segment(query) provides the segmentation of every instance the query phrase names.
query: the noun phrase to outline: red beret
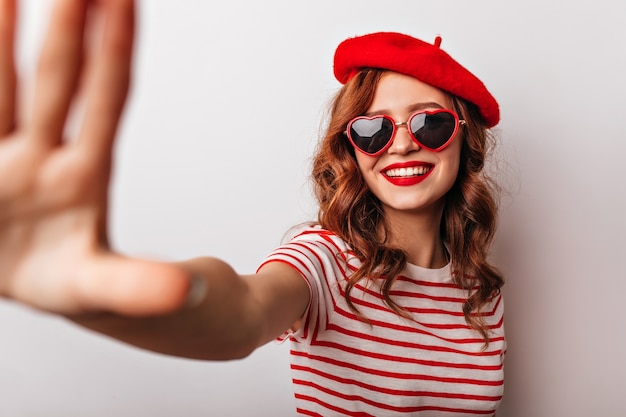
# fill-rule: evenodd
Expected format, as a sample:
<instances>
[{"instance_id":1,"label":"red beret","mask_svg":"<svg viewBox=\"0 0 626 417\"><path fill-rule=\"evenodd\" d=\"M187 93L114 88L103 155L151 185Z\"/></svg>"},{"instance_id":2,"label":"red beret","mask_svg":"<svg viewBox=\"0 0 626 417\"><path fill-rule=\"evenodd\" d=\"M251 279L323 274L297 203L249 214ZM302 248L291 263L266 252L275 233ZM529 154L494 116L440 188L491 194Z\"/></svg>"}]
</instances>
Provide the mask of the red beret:
<instances>
[{"instance_id":1,"label":"red beret","mask_svg":"<svg viewBox=\"0 0 626 417\"><path fill-rule=\"evenodd\" d=\"M347 39L337 47L334 58L334 75L340 83L345 84L363 68L374 68L390 70L414 77L424 82L462 98L478 106L480 112L488 127L494 127L499 121L500 117L498 103L480 80L440 48L441 38L437 37L433 45L404 34L391 32L379 32Z\"/></svg>"}]
</instances>

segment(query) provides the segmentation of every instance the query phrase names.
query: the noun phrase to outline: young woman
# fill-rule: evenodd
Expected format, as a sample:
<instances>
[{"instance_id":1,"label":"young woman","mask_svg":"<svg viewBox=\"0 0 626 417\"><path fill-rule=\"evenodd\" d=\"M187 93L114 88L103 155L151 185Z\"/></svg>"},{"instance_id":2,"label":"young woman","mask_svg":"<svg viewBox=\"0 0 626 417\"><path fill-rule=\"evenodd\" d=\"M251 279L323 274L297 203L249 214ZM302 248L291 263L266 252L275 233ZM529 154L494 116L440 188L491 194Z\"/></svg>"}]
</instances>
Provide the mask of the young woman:
<instances>
[{"instance_id":1,"label":"young woman","mask_svg":"<svg viewBox=\"0 0 626 417\"><path fill-rule=\"evenodd\" d=\"M82 325L140 347L172 355L216 360L242 357L275 338L290 339L293 376L298 412L303 415L389 416L394 415L453 416L493 415L502 396L504 341L500 274L486 261L495 223L495 204L483 167L488 145L488 129L499 121L498 105L480 81L440 49L440 38L433 45L398 33L378 33L348 39L337 48L334 68L337 79L344 84L333 102L330 123L314 160L313 177L320 208L318 221L271 254L254 275L239 275L221 259L201 258L175 264L133 259L117 254L106 244L107 188L111 164L111 150L129 82L134 8L132 0L90 2L72 0L56 1L36 77L35 98L26 114L18 112L13 48L15 1L1 0L0 5L0 177L13 179L0 183L0 294L41 309L62 314ZM82 78L86 104L84 119L75 141L62 141L68 112ZM94 17L104 21L101 43L85 52L83 41Z\"/></svg>"}]
</instances>

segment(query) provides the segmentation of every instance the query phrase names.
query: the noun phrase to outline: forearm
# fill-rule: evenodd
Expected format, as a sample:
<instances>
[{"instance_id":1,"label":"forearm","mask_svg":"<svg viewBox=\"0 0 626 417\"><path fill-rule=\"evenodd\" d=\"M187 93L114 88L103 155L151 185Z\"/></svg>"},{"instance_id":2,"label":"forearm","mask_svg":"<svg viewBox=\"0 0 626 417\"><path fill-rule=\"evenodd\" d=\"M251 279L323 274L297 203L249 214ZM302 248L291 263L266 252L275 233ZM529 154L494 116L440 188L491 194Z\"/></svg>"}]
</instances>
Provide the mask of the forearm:
<instances>
[{"instance_id":1,"label":"forearm","mask_svg":"<svg viewBox=\"0 0 626 417\"><path fill-rule=\"evenodd\" d=\"M261 343L262 328L261 321L247 282L225 263L215 259L205 258L187 262L181 265L197 278L204 281L205 290L200 302L195 305L184 305L169 314L140 318L128 317L104 313L68 317L73 321L90 329L138 347L165 354L198 359L225 360L245 357Z\"/></svg>"}]
</instances>

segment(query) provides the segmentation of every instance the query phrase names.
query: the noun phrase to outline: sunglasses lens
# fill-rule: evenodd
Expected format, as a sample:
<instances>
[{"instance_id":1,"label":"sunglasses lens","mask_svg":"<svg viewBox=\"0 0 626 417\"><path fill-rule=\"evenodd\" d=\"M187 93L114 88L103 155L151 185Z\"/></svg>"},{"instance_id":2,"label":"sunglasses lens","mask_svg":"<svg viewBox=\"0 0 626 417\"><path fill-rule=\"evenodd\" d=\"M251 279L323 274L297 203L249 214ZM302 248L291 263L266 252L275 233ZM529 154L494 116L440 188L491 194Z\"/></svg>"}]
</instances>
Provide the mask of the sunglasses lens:
<instances>
[{"instance_id":1,"label":"sunglasses lens","mask_svg":"<svg viewBox=\"0 0 626 417\"><path fill-rule=\"evenodd\" d=\"M455 132L457 125L455 117L451 113L444 111L440 111L432 114L426 113L419 113L410 119L410 128L413 135L421 145L432 150L437 150L447 144Z\"/></svg>"},{"instance_id":2,"label":"sunglasses lens","mask_svg":"<svg viewBox=\"0 0 626 417\"><path fill-rule=\"evenodd\" d=\"M352 121L348 127L348 134L353 144L358 148L365 153L373 155L381 151L390 141L393 135L394 125L392 121L382 116L378 116L373 118L358 118Z\"/></svg>"}]
</instances>

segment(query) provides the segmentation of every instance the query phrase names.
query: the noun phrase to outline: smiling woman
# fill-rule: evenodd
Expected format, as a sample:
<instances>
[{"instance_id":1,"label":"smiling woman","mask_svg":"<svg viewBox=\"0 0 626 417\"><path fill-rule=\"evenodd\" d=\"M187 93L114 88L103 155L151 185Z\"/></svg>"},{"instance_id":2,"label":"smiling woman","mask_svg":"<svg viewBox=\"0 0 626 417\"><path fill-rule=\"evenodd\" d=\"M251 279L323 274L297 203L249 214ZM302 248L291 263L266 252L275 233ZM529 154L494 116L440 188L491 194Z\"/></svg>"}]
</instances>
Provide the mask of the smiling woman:
<instances>
[{"instance_id":1,"label":"smiling woman","mask_svg":"<svg viewBox=\"0 0 626 417\"><path fill-rule=\"evenodd\" d=\"M331 409L349 415L357 410L373 415L414 412L418 415L468 415L494 412L503 392L502 362L505 349L500 275L485 259L495 224L495 202L482 169L489 138L481 111L493 105L492 96L481 86L481 100L474 104L419 79L419 72L387 57L378 59L376 68L345 69L354 74L334 100L328 130L315 157L314 176L320 210L319 225L307 230L272 255L267 262L283 262L297 269L311 287L311 300L300 327L287 335L292 341L292 368L300 410L323 415ZM432 65L443 52L436 46L396 33L380 33L347 40L335 54L335 69L350 59L359 68L372 46L393 49L398 40L405 42L402 57L416 55ZM443 114L444 122L427 120ZM362 49L347 48L352 43L361 45ZM342 50L350 50L348 58L342 55ZM422 145L427 137L432 147ZM430 70L445 72L435 66ZM460 68L451 64L450 71Z\"/></svg>"},{"instance_id":2,"label":"smiling woman","mask_svg":"<svg viewBox=\"0 0 626 417\"><path fill-rule=\"evenodd\" d=\"M439 224L444 202L443 198L451 188L457 177L462 141L462 137L457 137L458 125L458 117L452 110L452 100L442 91L412 77L391 72L382 75L367 114L385 113L398 120L409 120L413 124L425 115L431 118L447 116L450 127L439 137L437 146L431 150L417 140L417 135L424 137L423 127L415 130L416 134L412 133L413 127L397 128L382 153L373 155L363 152L356 152L356 159L369 190L380 200L387 221L394 222L391 212L395 210L420 211L424 214L426 224ZM431 127L436 124L441 126L442 122L431 122L429 126L428 139L441 132L441 128L436 130ZM411 113L417 108L424 108L431 113ZM422 171L422 175L413 175L413 168ZM449 111L431 112L438 108L445 108ZM421 187L411 187L420 183Z\"/></svg>"},{"instance_id":3,"label":"smiling woman","mask_svg":"<svg viewBox=\"0 0 626 417\"><path fill-rule=\"evenodd\" d=\"M482 83L441 49L439 39L433 45L399 33L378 33L346 39L335 53L335 77L343 85L333 103L330 122L314 159L313 178L319 205L318 221L302 229L293 239L271 253L254 274L242 275L221 259L205 257L179 262L162 262L128 257L110 248L107 227L110 178L114 143L130 81L135 7L132 0L89 2L74 0L55 1L36 77L35 98L26 118L17 106L13 41L16 21L14 0L1 0L0 5L1 60L0 135L0 176L16 180L0 183L0 294L41 310L62 315L83 326L144 349L187 358L224 360L244 357L271 340L289 340L297 411L301 415L378 415L461 416L494 415L503 393L503 358L506 348L503 327L502 277L486 260L495 224L495 203L483 171L489 129L499 121L498 105ZM64 141L69 113L81 86L84 90L86 107L76 139Z\"/></svg>"}]
</instances>

